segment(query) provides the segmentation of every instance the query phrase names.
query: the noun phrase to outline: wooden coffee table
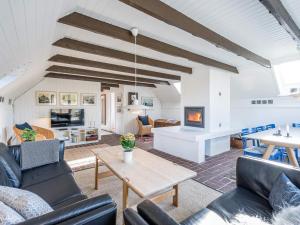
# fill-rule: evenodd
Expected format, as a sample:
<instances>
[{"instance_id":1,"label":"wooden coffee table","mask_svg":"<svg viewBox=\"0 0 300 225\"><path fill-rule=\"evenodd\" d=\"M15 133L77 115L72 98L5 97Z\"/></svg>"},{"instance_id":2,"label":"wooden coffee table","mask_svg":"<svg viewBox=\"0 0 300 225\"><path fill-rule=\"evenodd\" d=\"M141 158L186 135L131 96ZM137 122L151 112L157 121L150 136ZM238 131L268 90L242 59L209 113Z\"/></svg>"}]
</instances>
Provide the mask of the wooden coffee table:
<instances>
[{"instance_id":1,"label":"wooden coffee table","mask_svg":"<svg viewBox=\"0 0 300 225\"><path fill-rule=\"evenodd\" d=\"M142 198L148 198L157 203L168 197L173 197L173 205L177 207L178 205L178 196L179 192L178 188L178 184L197 175L195 172L173 163L155 155L147 152L136 147L133 152L133 161L130 165L123 162L123 150L121 146L114 146L112 147L100 148L92 150L96 157L95 182L95 189L98 189L98 179L104 175L104 177L109 175L106 173L99 173L98 169L100 160L113 174L123 181L123 207L124 209L128 207L128 194L129 188Z\"/></svg>"}]
</instances>

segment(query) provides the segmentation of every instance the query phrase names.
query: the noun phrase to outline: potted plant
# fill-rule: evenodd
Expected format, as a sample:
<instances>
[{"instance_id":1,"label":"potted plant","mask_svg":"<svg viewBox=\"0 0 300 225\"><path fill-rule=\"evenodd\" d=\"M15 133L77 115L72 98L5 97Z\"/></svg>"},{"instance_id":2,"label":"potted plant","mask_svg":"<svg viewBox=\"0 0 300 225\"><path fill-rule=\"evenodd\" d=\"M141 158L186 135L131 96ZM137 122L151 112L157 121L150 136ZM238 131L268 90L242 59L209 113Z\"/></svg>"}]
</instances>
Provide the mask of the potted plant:
<instances>
[{"instance_id":1,"label":"potted plant","mask_svg":"<svg viewBox=\"0 0 300 225\"><path fill-rule=\"evenodd\" d=\"M133 154L133 149L135 146L135 138L134 134L130 133L125 134L127 135L122 135L120 139L120 143L122 146L124 150L123 153L123 158L125 163L130 163L132 162Z\"/></svg>"},{"instance_id":2,"label":"potted plant","mask_svg":"<svg viewBox=\"0 0 300 225\"><path fill-rule=\"evenodd\" d=\"M23 138L25 142L34 141L35 141L35 140L37 133L37 132L31 129L27 128L25 128L21 136Z\"/></svg>"}]
</instances>

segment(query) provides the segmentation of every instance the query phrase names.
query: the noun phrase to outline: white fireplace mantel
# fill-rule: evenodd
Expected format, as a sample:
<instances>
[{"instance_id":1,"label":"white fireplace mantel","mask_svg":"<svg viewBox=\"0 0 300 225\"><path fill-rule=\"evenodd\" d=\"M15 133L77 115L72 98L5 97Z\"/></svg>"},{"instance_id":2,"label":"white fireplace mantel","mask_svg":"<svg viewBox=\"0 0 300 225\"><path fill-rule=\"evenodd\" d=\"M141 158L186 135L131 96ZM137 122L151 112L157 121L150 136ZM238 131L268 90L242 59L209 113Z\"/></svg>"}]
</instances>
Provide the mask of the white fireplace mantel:
<instances>
[{"instance_id":1,"label":"white fireplace mantel","mask_svg":"<svg viewBox=\"0 0 300 225\"><path fill-rule=\"evenodd\" d=\"M205 161L205 155L212 156L230 150L230 136L239 132L239 130L231 129L225 129L221 131L216 131L210 132L203 129L196 128L192 128L180 126L171 127L153 128L152 131L154 135L154 148L172 155L186 159L195 162L200 163Z\"/></svg>"}]
</instances>

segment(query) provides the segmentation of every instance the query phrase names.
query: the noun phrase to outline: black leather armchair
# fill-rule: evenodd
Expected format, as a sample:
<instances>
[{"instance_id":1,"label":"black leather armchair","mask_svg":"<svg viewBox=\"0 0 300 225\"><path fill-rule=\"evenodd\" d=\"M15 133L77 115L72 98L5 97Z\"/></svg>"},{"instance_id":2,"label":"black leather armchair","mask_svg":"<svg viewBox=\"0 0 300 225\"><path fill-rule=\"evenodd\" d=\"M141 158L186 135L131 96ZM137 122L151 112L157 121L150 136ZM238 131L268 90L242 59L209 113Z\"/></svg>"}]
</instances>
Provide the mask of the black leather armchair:
<instances>
[{"instance_id":1,"label":"black leather armchair","mask_svg":"<svg viewBox=\"0 0 300 225\"><path fill-rule=\"evenodd\" d=\"M0 143L0 185L12 186L33 192L43 198L54 210L54 211L38 217L19 223L23 225L71 224L90 225L100 224L103 225L115 225L117 209L116 204L109 195L102 195L88 199L81 191L74 179L72 171L68 165L63 159L64 151L64 143L61 143L60 148L60 155L59 162L46 165L23 171L22 172L19 166L20 160L20 146L18 145L6 147L5 145ZM15 176L8 176L9 173L15 173Z\"/></svg>"},{"instance_id":2,"label":"black leather armchair","mask_svg":"<svg viewBox=\"0 0 300 225\"><path fill-rule=\"evenodd\" d=\"M137 211L128 208L124 210L124 220L126 225L135 225L139 224L144 225L204 225L210 224L225 225L227 221L232 221L236 215L242 213L251 216L258 216L267 221L271 220L273 211L268 202L268 197L272 187L278 176L283 172L287 175L294 184L300 188L300 169L284 164L262 159L242 156L237 161L237 187L233 190L224 194L220 197L208 205L207 208L201 210L180 223L178 223L171 218L161 209L149 200L146 200L137 206Z\"/></svg>"}]
</instances>

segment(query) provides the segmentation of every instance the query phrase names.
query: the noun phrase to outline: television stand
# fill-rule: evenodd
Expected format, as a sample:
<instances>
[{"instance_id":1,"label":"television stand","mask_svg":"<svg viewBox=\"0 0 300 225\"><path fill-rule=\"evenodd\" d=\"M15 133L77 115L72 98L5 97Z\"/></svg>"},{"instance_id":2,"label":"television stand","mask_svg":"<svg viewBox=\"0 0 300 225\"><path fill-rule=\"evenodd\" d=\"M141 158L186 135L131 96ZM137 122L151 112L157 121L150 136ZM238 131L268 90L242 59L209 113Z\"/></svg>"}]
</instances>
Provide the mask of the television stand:
<instances>
[{"instance_id":1,"label":"television stand","mask_svg":"<svg viewBox=\"0 0 300 225\"><path fill-rule=\"evenodd\" d=\"M83 144L97 143L99 140L99 135L98 128L88 127L65 127L61 128L54 128L54 132L55 132L58 139L63 140L65 141L65 145L68 146L85 145Z\"/></svg>"}]
</instances>

